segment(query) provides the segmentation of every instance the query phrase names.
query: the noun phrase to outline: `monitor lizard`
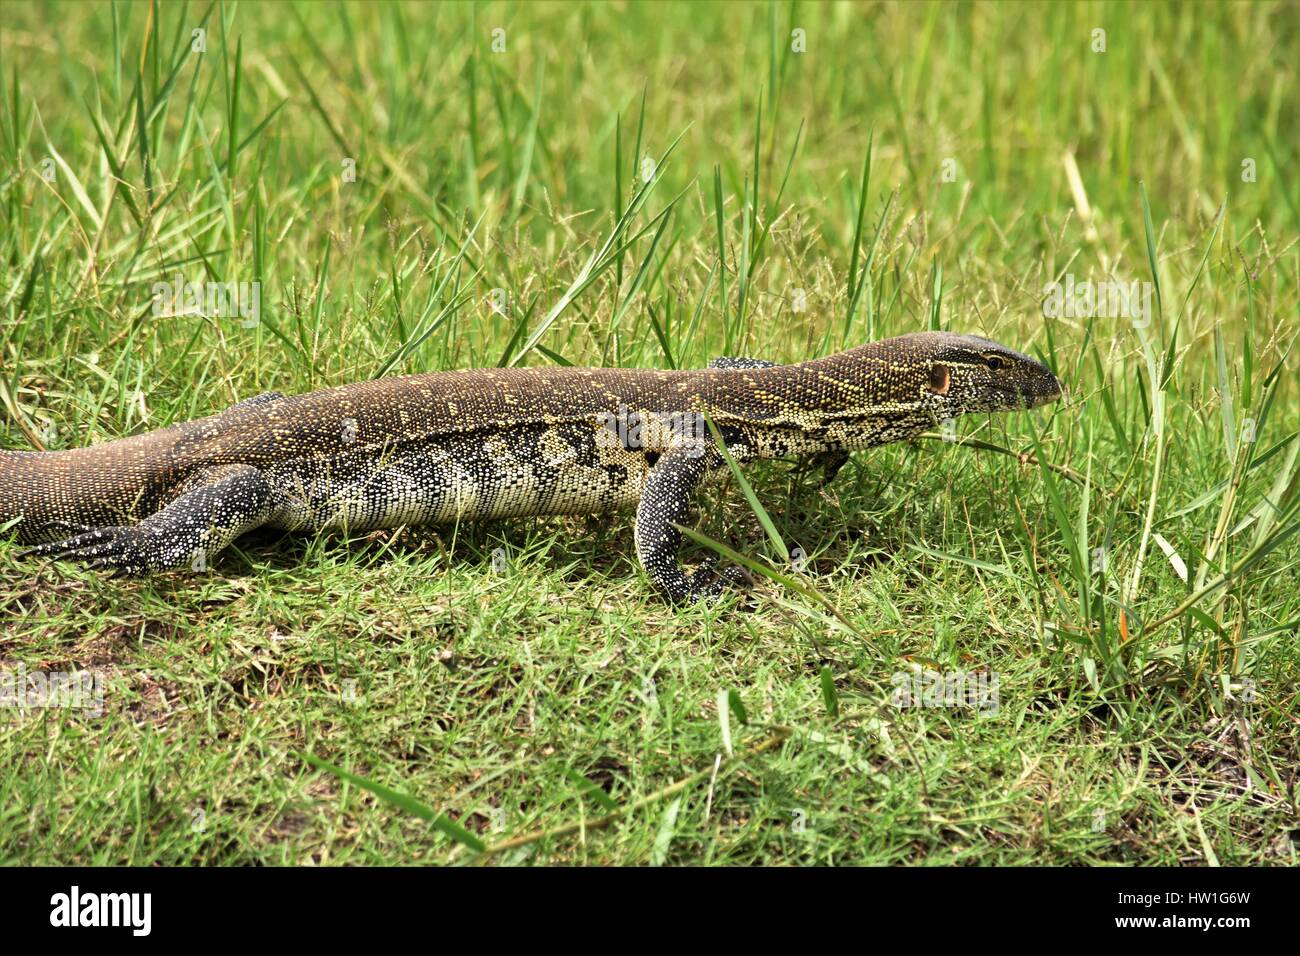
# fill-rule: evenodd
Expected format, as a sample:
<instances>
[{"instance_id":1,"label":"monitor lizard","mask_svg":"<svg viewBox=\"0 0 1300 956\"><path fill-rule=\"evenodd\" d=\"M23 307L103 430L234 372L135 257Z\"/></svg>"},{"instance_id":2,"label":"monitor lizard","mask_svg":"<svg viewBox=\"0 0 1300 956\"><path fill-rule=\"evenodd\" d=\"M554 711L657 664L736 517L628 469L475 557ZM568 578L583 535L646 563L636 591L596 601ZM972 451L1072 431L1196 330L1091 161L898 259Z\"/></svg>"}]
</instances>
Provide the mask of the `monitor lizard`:
<instances>
[{"instance_id":1,"label":"monitor lizard","mask_svg":"<svg viewBox=\"0 0 1300 956\"><path fill-rule=\"evenodd\" d=\"M716 597L736 574L684 573L676 559L692 496L700 482L727 474L714 429L736 462L792 456L813 459L831 479L852 451L906 439L960 415L1036 407L1061 397L1061 383L1041 362L982 337L928 331L883 340L810 361L784 365L750 358L720 358L704 369L674 370L563 367L471 369L384 378L290 396L270 391L211 416L84 448L43 452L0 451L0 525L17 517L17 539L32 546L24 554L79 561L124 576L199 566L252 529L368 529L533 515L590 514L635 507L635 550L650 579L674 602Z\"/></svg>"}]
</instances>

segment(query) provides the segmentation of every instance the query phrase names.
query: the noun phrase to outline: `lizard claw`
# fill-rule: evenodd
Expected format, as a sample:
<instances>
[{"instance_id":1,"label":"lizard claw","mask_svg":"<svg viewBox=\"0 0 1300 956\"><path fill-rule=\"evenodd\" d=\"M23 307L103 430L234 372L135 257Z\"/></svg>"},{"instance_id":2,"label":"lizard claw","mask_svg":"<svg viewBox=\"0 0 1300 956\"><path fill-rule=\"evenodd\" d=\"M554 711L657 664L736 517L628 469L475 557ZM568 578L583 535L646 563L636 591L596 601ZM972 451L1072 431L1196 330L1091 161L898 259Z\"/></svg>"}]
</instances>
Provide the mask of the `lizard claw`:
<instances>
[{"instance_id":1,"label":"lizard claw","mask_svg":"<svg viewBox=\"0 0 1300 956\"><path fill-rule=\"evenodd\" d=\"M67 538L41 544L18 551L18 557L46 557L55 560L71 555L85 548L91 547L104 541L109 537L110 529L99 529L89 531Z\"/></svg>"},{"instance_id":2,"label":"lizard claw","mask_svg":"<svg viewBox=\"0 0 1300 956\"><path fill-rule=\"evenodd\" d=\"M90 569L110 568L114 572L111 577L142 574L149 569L148 555L149 535L135 527L118 526L98 529L65 539L36 546L20 552L20 557L45 557L51 560L69 560L82 562Z\"/></svg>"},{"instance_id":3,"label":"lizard claw","mask_svg":"<svg viewBox=\"0 0 1300 956\"><path fill-rule=\"evenodd\" d=\"M732 565L715 574L713 570L718 560L715 554L703 560L689 579L688 601L694 602L703 600L711 602L717 600L730 587L746 587L753 584L753 579L746 570L738 566ZM706 582L705 578L713 578Z\"/></svg>"},{"instance_id":4,"label":"lizard claw","mask_svg":"<svg viewBox=\"0 0 1300 956\"><path fill-rule=\"evenodd\" d=\"M125 577L143 575L147 570L143 565L131 563L119 564L116 559L108 557L98 557L86 564L87 569L91 570L112 569L107 576L109 580Z\"/></svg>"},{"instance_id":5,"label":"lizard claw","mask_svg":"<svg viewBox=\"0 0 1300 956\"><path fill-rule=\"evenodd\" d=\"M841 450L833 450L819 453L812 455L798 463L792 471L798 480L805 480L816 472L820 472L819 487L825 488L832 482L849 459L848 453Z\"/></svg>"}]
</instances>

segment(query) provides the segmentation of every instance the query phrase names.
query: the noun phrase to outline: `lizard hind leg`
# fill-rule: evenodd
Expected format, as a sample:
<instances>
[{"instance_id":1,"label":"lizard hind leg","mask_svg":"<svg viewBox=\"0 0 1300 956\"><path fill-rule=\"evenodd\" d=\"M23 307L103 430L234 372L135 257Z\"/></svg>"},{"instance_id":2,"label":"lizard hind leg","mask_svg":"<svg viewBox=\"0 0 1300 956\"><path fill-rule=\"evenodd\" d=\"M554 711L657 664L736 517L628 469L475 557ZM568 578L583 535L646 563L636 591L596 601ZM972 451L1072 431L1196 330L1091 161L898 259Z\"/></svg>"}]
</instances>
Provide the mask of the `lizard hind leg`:
<instances>
[{"instance_id":1,"label":"lizard hind leg","mask_svg":"<svg viewBox=\"0 0 1300 956\"><path fill-rule=\"evenodd\" d=\"M109 568L114 576L137 575L179 568L204 569L210 559L243 534L265 523L270 518L274 494L263 473L252 465L237 464L211 467L189 478L167 505L137 524L99 528L25 550L24 555L81 561L91 568Z\"/></svg>"}]
</instances>

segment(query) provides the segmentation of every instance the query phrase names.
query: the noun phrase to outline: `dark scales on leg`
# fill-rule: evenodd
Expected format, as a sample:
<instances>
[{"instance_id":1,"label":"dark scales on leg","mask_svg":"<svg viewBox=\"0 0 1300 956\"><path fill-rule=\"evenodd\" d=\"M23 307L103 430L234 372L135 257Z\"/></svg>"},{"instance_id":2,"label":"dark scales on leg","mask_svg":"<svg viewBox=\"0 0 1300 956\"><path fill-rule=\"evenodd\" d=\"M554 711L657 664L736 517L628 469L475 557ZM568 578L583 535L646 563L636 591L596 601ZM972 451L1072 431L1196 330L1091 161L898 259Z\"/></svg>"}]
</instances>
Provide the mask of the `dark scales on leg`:
<instances>
[{"instance_id":1,"label":"dark scales on leg","mask_svg":"<svg viewBox=\"0 0 1300 956\"><path fill-rule=\"evenodd\" d=\"M109 568L117 575L138 575L177 568L201 566L242 534L267 522L274 493L261 472L250 465L231 465L211 468L190 478L170 503L136 524L101 528L30 549L24 553L56 559L68 558L84 562L91 568Z\"/></svg>"}]
</instances>

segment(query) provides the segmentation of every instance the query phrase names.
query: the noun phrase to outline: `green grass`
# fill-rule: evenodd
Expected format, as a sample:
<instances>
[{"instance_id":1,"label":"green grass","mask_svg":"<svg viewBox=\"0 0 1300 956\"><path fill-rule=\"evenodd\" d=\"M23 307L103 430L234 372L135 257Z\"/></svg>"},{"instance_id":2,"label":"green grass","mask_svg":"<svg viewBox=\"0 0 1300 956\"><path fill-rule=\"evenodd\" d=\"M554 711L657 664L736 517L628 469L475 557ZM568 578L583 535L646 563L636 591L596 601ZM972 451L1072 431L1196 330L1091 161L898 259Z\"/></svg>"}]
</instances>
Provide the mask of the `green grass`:
<instances>
[{"instance_id":1,"label":"green grass","mask_svg":"<svg viewBox=\"0 0 1300 956\"><path fill-rule=\"evenodd\" d=\"M8 3L0 36L0 443L9 448L74 448L205 414L265 390L300 391L374 376L502 363L698 367L720 353L796 361L905 331L937 327L983 334L1048 360L1072 394L1038 413L962 420L956 442L938 436L859 455L828 488L783 463L746 467L750 496L735 482L704 496L691 563L718 548L752 561L756 586L713 607L668 608L635 563L629 515L329 537L249 537L203 573L114 582L68 565L35 565L0 544L0 663L5 671L88 669L104 681L104 713L10 708L0 723L0 860L43 863L1297 863L1300 401L1300 223L1294 5L1167 5L458 5ZM1152 322L1044 316L1045 284L1064 278L1155 283ZM151 285L180 271L190 280L262 282L261 321L151 313ZM997 711L895 705L895 682L915 668L997 675Z\"/></svg>"}]
</instances>

